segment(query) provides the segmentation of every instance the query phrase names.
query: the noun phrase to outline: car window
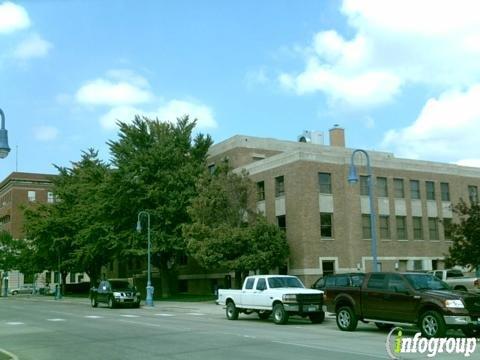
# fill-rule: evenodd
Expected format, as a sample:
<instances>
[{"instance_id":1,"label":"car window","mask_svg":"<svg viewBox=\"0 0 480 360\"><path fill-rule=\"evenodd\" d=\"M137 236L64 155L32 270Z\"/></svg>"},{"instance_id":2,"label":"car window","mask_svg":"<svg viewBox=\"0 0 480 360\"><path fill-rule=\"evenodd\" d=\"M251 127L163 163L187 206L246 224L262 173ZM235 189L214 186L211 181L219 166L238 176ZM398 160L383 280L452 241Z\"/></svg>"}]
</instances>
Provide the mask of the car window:
<instances>
[{"instance_id":1,"label":"car window","mask_svg":"<svg viewBox=\"0 0 480 360\"><path fill-rule=\"evenodd\" d=\"M427 274L405 274L404 276L413 288L417 290L446 290L450 287L444 282L440 280L434 276Z\"/></svg>"},{"instance_id":2,"label":"car window","mask_svg":"<svg viewBox=\"0 0 480 360\"><path fill-rule=\"evenodd\" d=\"M248 278L245 285L245 289L253 289L253 287L255 280L254 278Z\"/></svg>"},{"instance_id":3,"label":"car window","mask_svg":"<svg viewBox=\"0 0 480 360\"><path fill-rule=\"evenodd\" d=\"M268 283L270 288L304 288L304 286L298 278L286 276L282 277L278 276L280 277L269 277L268 279Z\"/></svg>"},{"instance_id":4,"label":"car window","mask_svg":"<svg viewBox=\"0 0 480 360\"><path fill-rule=\"evenodd\" d=\"M335 285L341 287L345 287L349 286L349 280L348 275L337 275L335 281Z\"/></svg>"},{"instance_id":5,"label":"car window","mask_svg":"<svg viewBox=\"0 0 480 360\"><path fill-rule=\"evenodd\" d=\"M362 285L365 275L363 274L354 274L356 275L351 275L351 285L355 287L359 287Z\"/></svg>"},{"instance_id":6,"label":"car window","mask_svg":"<svg viewBox=\"0 0 480 360\"><path fill-rule=\"evenodd\" d=\"M375 274L371 274L367 284L367 287L370 289L385 289L385 274L377 274L373 273Z\"/></svg>"},{"instance_id":7,"label":"car window","mask_svg":"<svg viewBox=\"0 0 480 360\"><path fill-rule=\"evenodd\" d=\"M314 288L317 289L323 289L325 286L325 278L320 278L319 281L318 279L314 285Z\"/></svg>"},{"instance_id":8,"label":"car window","mask_svg":"<svg viewBox=\"0 0 480 360\"><path fill-rule=\"evenodd\" d=\"M435 277L436 277L441 280L442 280L442 271L437 271L434 273Z\"/></svg>"},{"instance_id":9,"label":"car window","mask_svg":"<svg viewBox=\"0 0 480 360\"><path fill-rule=\"evenodd\" d=\"M325 287L331 287L335 286L335 278L331 276L329 276L328 278L327 276L325 283Z\"/></svg>"},{"instance_id":10,"label":"car window","mask_svg":"<svg viewBox=\"0 0 480 360\"><path fill-rule=\"evenodd\" d=\"M123 281L117 280L115 281L110 281L106 288L109 288L114 290L123 291L128 290L132 290L132 287L128 281Z\"/></svg>"},{"instance_id":11,"label":"car window","mask_svg":"<svg viewBox=\"0 0 480 360\"><path fill-rule=\"evenodd\" d=\"M391 274L388 279L388 283L387 287L389 291L400 292L405 292L407 291L407 287L404 281L400 276L395 274Z\"/></svg>"},{"instance_id":12,"label":"car window","mask_svg":"<svg viewBox=\"0 0 480 360\"><path fill-rule=\"evenodd\" d=\"M459 270L448 270L447 273L447 278L457 278L464 277L463 273Z\"/></svg>"},{"instance_id":13,"label":"car window","mask_svg":"<svg viewBox=\"0 0 480 360\"><path fill-rule=\"evenodd\" d=\"M265 290L266 288L266 282L264 278L259 278L257 282L256 289L259 290Z\"/></svg>"}]
</instances>

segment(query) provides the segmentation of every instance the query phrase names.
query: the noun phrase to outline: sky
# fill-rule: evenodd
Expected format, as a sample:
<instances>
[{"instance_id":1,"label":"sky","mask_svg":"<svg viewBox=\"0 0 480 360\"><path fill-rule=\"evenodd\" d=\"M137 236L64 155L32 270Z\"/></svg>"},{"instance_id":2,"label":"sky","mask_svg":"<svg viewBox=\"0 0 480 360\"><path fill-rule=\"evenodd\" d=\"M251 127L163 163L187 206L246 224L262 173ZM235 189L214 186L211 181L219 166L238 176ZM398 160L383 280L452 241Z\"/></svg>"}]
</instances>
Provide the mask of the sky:
<instances>
[{"instance_id":1,"label":"sky","mask_svg":"<svg viewBox=\"0 0 480 360\"><path fill-rule=\"evenodd\" d=\"M239 134L295 141L304 130L323 131L328 139L328 130L337 124L345 129L347 147L392 152L398 157L435 161L480 167L480 2L476 0L400 0L261 0L224 1L220 0L50 0L0 1L0 107L5 113L11 151L7 158L0 160L0 180L13 171L57 173L53 165L68 166L81 158L81 152L94 147L107 162L110 157L107 141L118 139L117 119L128 123L138 114L168 122L186 114L197 119L197 131L210 134L216 143Z\"/></svg>"}]
</instances>

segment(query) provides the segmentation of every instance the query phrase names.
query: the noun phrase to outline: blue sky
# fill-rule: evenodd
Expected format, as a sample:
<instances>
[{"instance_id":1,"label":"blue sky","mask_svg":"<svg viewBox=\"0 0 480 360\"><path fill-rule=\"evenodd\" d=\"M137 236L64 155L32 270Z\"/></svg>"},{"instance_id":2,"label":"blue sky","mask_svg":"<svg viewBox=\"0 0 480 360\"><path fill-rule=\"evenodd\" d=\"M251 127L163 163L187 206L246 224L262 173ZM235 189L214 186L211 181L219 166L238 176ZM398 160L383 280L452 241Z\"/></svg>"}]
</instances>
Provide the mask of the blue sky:
<instances>
[{"instance_id":1,"label":"blue sky","mask_svg":"<svg viewBox=\"0 0 480 360\"><path fill-rule=\"evenodd\" d=\"M79 159L82 149L97 148L104 159L110 158L106 141L117 137L115 120L130 121L136 113L171 121L187 112L198 119L199 130L211 134L216 143L238 134L294 140L304 130L328 131L335 123L345 128L347 147L394 152L395 156L480 166L479 134L480 130L480 39L479 2L467 0L445 1L337 0L191 1L54 0L0 1L0 107L5 111L11 154L0 162L0 179L15 170L17 158L19 171L55 173L52 163L64 166Z\"/></svg>"}]
</instances>

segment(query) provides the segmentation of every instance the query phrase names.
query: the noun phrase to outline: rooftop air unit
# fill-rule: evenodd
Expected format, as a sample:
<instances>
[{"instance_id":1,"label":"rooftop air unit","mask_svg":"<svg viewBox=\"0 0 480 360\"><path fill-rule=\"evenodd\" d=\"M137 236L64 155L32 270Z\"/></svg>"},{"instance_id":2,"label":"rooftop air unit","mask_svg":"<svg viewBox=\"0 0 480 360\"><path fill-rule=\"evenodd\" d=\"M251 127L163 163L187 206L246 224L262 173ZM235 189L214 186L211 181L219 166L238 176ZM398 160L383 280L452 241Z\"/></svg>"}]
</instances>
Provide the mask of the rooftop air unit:
<instances>
[{"instance_id":1,"label":"rooftop air unit","mask_svg":"<svg viewBox=\"0 0 480 360\"><path fill-rule=\"evenodd\" d=\"M324 137L323 132L317 131L311 131L305 130L298 136L297 140L300 142L324 145Z\"/></svg>"}]
</instances>

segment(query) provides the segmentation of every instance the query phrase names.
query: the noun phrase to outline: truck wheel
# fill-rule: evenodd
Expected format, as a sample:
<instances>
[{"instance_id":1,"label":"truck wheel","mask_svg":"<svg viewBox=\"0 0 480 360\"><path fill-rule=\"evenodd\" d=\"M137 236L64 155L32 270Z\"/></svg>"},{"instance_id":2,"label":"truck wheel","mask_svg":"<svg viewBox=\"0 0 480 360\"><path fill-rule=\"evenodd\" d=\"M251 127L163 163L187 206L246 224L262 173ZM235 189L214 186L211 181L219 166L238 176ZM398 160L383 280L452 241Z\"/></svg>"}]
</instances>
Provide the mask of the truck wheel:
<instances>
[{"instance_id":1,"label":"truck wheel","mask_svg":"<svg viewBox=\"0 0 480 360\"><path fill-rule=\"evenodd\" d=\"M336 317L336 322L339 329L343 331L353 331L357 328L358 320L352 308L348 306L345 306L340 308L337 312Z\"/></svg>"},{"instance_id":2,"label":"truck wheel","mask_svg":"<svg viewBox=\"0 0 480 360\"><path fill-rule=\"evenodd\" d=\"M284 324L288 322L289 315L285 310L283 304L279 303L276 303L273 309L273 313L274 323L277 324Z\"/></svg>"},{"instance_id":3,"label":"truck wheel","mask_svg":"<svg viewBox=\"0 0 480 360\"><path fill-rule=\"evenodd\" d=\"M325 312L321 312L309 314L310 321L313 323L321 323L324 321L325 317Z\"/></svg>"},{"instance_id":4,"label":"truck wheel","mask_svg":"<svg viewBox=\"0 0 480 360\"><path fill-rule=\"evenodd\" d=\"M108 302L108 306L111 310L112 309L115 307L115 303L114 302L113 297L109 297Z\"/></svg>"},{"instance_id":5,"label":"truck wheel","mask_svg":"<svg viewBox=\"0 0 480 360\"><path fill-rule=\"evenodd\" d=\"M95 308L98 306L98 303L95 297L91 297L91 306Z\"/></svg>"},{"instance_id":6,"label":"truck wheel","mask_svg":"<svg viewBox=\"0 0 480 360\"><path fill-rule=\"evenodd\" d=\"M269 318L271 314L271 311L258 311L258 315L261 320L265 320Z\"/></svg>"},{"instance_id":7,"label":"truck wheel","mask_svg":"<svg viewBox=\"0 0 480 360\"><path fill-rule=\"evenodd\" d=\"M426 311L421 315L419 325L421 332L423 336L428 338L437 337L444 337L446 333L446 326L442 316L436 311Z\"/></svg>"},{"instance_id":8,"label":"truck wheel","mask_svg":"<svg viewBox=\"0 0 480 360\"><path fill-rule=\"evenodd\" d=\"M234 302L233 301L229 301L227 304L226 309L226 316L228 320L237 320L239 315L239 311L236 307Z\"/></svg>"}]
</instances>

